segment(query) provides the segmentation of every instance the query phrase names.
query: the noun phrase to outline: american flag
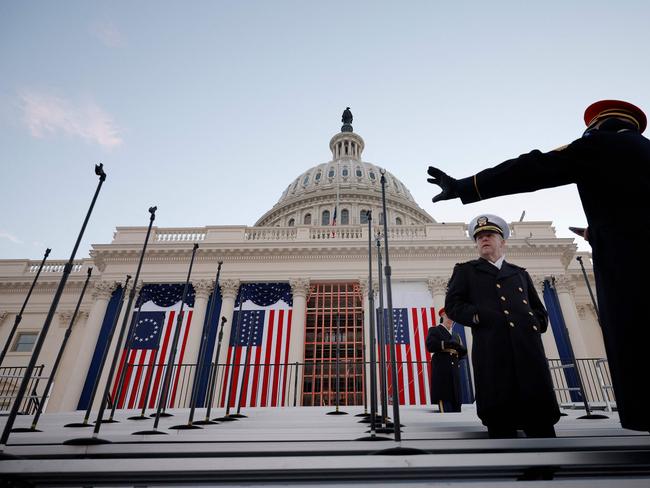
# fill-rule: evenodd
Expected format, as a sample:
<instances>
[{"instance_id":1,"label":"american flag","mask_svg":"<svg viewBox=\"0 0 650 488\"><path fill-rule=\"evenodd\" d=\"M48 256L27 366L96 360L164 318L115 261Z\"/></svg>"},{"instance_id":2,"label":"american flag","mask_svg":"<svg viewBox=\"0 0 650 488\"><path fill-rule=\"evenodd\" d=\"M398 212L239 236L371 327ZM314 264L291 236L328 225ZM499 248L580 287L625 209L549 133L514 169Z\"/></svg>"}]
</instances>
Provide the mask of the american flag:
<instances>
[{"instance_id":1,"label":"american flag","mask_svg":"<svg viewBox=\"0 0 650 488\"><path fill-rule=\"evenodd\" d=\"M397 377L399 386L398 395L400 405L424 405L430 403L430 381L431 367L430 363L431 355L426 349L425 342L429 326L435 325L435 312L433 307L411 307L409 308L393 308L393 316L395 332ZM390 352L388 347L389 337L388 310L384 310L384 321L385 355L387 362L387 380L389 392L389 401L392 397L392 378L390 370Z\"/></svg>"},{"instance_id":2,"label":"american flag","mask_svg":"<svg viewBox=\"0 0 650 488\"><path fill-rule=\"evenodd\" d=\"M111 395L115 397L122 369L126 367L124 386L118 399L117 408L143 408L147 389L149 389L148 408L153 408L156 404L164 376L164 365L169 362L173 336L181 306L184 284L157 284L143 286L137 305L142 305L140 312L133 311L129 338L133 332L127 359L127 347L123 350ZM193 288L187 298L187 302L183 308L183 316L174 365L182 364L186 348L192 317L192 308L194 301L194 293ZM168 397L168 406L173 408L176 398L181 370L177 367L173 374Z\"/></svg>"},{"instance_id":3,"label":"american flag","mask_svg":"<svg viewBox=\"0 0 650 488\"><path fill-rule=\"evenodd\" d=\"M284 406L286 402L288 353L291 335L292 299L289 285L285 283L255 283L242 285L238 301L242 301L242 310L234 313L224 376L226 380L221 392L220 405L225 407L228 388L228 383L232 372L233 380L229 402L231 407L237 407L241 391L241 407L269 407ZM249 359L246 364L247 351L250 347Z\"/></svg>"}]
</instances>

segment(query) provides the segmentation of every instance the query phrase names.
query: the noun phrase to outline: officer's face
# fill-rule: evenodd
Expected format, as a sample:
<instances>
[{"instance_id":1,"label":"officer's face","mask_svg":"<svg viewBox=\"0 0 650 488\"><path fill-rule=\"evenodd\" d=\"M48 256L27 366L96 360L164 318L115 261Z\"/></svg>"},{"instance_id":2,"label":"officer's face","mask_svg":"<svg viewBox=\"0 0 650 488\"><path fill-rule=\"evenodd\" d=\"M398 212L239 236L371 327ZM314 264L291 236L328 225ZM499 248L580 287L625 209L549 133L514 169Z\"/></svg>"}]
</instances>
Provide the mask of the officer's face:
<instances>
[{"instance_id":1,"label":"officer's face","mask_svg":"<svg viewBox=\"0 0 650 488\"><path fill-rule=\"evenodd\" d=\"M493 262L497 261L504 254L505 248L505 240L497 233L489 231L481 232L476 236L476 243L478 252L480 257L487 259Z\"/></svg>"}]
</instances>

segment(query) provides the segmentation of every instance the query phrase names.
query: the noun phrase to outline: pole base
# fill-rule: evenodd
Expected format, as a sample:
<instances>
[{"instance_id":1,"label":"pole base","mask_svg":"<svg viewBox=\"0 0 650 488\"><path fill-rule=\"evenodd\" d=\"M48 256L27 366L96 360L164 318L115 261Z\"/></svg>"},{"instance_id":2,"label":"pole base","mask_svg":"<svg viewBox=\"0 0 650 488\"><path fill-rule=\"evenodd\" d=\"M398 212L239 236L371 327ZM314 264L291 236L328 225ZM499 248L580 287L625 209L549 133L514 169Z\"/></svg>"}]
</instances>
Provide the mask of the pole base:
<instances>
[{"instance_id":1,"label":"pole base","mask_svg":"<svg viewBox=\"0 0 650 488\"><path fill-rule=\"evenodd\" d=\"M371 453L371 455L400 455L398 456L407 455L415 455L430 454L429 452L422 450L414 448L402 447L394 447L392 448L385 449Z\"/></svg>"},{"instance_id":2,"label":"pole base","mask_svg":"<svg viewBox=\"0 0 650 488\"><path fill-rule=\"evenodd\" d=\"M165 432L160 431L156 430L150 430L148 431L140 431L134 432L130 435L167 435L167 433Z\"/></svg>"},{"instance_id":3,"label":"pole base","mask_svg":"<svg viewBox=\"0 0 650 488\"><path fill-rule=\"evenodd\" d=\"M357 441L391 441L394 439L373 435L355 439Z\"/></svg>"},{"instance_id":4,"label":"pole base","mask_svg":"<svg viewBox=\"0 0 650 488\"><path fill-rule=\"evenodd\" d=\"M377 433L391 434L394 433L394 427L390 426L391 427L377 427L375 430L376 434ZM369 431L365 432L367 433L371 432Z\"/></svg>"},{"instance_id":5,"label":"pole base","mask_svg":"<svg viewBox=\"0 0 650 488\"><path fill-rule=\"evenodd\" d=\"M365 412L367 413L361 413L354 416L356 417L370 417L371 415L372 414Z\"/></svg>"},{"instance_id":6,"label":"pole base","mask_svg":"<svg viewBox=\"0 0 650 488\"><path fill-rule=\"evenodd\" d=\"M112 419L108 418L110 419L102 419L101 422L103 424L115 423L119 423L119 421ZM96 421L92 423L97 423Z\"/></svg>"},{"instance_id":7,"label":"pole base","mask_svg":"<svg viewBox=\"0 0 650 488\"><path fill-rule=\"evenodd\" d=\"M369 415L367 417L360 420L356 423L371 423L372 419L372 417L373 416ZM374 416L375 422L377 424L381 423L382 419L381 415L376 415Z\"/></svg>"},{"instance_id":8,"label":"pole base","mask_svg":"<svg viewBox=\"0 0 650 488\"><path fill-rule=\"evenodd\" d=\"M71 427L75 428L84 427L92 427L92 425L88 423L86 423L80 422L82 423L73 423L65 424L64 427Z\"/></svg>"},{"instance_id":9,"label":"pole base","mask_svg":"<svg viewBox=\"0 0 650 488\"><path fill-rule=\"evenodd\" d=\"M347 412L345 412L338 410L337 410L330 412L326 413L326 415L347 415Z\"/></svg>"},{"instance_id":10,"label":"pole base","mask_svg":"<svg viewBox=\"0 0 650 488\"><path fill-rule=\"evenodd\" d=\"M576 418L578 419L607 419L610 417L600 414L589 414L582 416Z\"/></svg>"},{"instance_id":11,"label":"pole base","mask_svg":"<svg viewBox=\"0 0 650 488\"><path fill-rule=\"evenodd\" d=\"M218 422L209 420L200 420L193 423L196 425L218 425Z\"/></svg>"},{"instance_id":12,"label":"pole base","mask_svg":"<svg viewBox=\"0 0 650 488\"><path fill-rule=\"evenodd\" d=\"M136 416L128 417L128 420L148 420L151 418L145 415L138 415L140 416Z\"/></svg>"},{"instance_id":13,"label":"pole base","mask_svg":"<svg viewBox=\"0 0 650 488\"><path fill-rule=\"evenodd\" d=\"M233 421L237 421L238 419L231 416L226 416L218 418L214 418L211 420L216 421L224 422Z\"/></svg>"},{"instance_id":14,"label":"pole base","mask_svg":"<svg viewBox=\"0 0 650 488\"><path fill-rule=\"evenodd\" d=\"M229 416L237 419L240 418L249 418L245 415L243 414L239 414L235 413L237 414L232 414Z\"/></svg>"},{"instance_id":15,"label":"pole base","mask_svg":"<svg viewBox=\"0 0 650 488\"><path fill-rule=\"evenodd\" d=\"M95 437L88 437L84 438L78 438L66 440L61 444L70 445L92 445L105 444L112 443L112 441Z\"/></svg>"},{"instance_id":16,"label":"pole base","mask_svg":"<svg viewBox=\"0 0 650 488\"><path fill-rule=\"evenodd\" d=\"M174 415L166 412L161 412L159 416L160 417L170 417ZM153 413L149 415L149 417L154 418L158 415L155 413Z\"/></svg>"},{"instance_id":17,"label":"pole base","mask_svg":"<svg viewBox=\"0 0 650 488\"><path fill-rule=\"evenodd\" d=\"M192 424L180 424L178 425L169 427L169 429L185 430L198 429L202 429L202 427Z\"/></svg>"},{"instance_id":18,"label":"pole base","mask_svg":"<svg viewBox=\"0 0 650 488\"><path fill-rule=\"evenodd\" d=\"M41 430L34 428L14 428L9 432L23 432L21 433L28 432L42 432Z\"/></svg>"}]
</instances>

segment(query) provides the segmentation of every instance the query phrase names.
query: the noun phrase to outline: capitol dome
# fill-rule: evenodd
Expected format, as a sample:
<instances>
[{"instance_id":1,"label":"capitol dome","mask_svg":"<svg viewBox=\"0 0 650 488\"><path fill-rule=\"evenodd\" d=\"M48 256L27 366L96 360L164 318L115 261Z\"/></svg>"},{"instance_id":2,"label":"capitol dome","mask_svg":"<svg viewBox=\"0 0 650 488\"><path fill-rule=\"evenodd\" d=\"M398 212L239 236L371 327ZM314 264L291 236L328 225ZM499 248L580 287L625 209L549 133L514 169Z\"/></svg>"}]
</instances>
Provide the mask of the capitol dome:
<instances>
[{"instance_id":1,"label":"capitol dome","mask_svg":"<svg viewBox=\"0 0 650 488\"><path fill-rule=\"evenodd\" d=\"M382 216L381 185L380 181L382 168L374 164L362 161L361 157L365 144L362 138L352 131L352 116L348 108L344 114L341 132L333 136L329 145L332 155L332 160L312 167L293 180L284 191L277 203L256 222L255 226L271 226L290 227L300 225L316 226L331 225L336 207L337 225L355 225L367 223L366 215L369 210L375 216ZM407 187L394 175L386 170L386 203L389 225L408 225L432 223L436 222L428 213L418 206Z\"/></svg>"}]
</instances>

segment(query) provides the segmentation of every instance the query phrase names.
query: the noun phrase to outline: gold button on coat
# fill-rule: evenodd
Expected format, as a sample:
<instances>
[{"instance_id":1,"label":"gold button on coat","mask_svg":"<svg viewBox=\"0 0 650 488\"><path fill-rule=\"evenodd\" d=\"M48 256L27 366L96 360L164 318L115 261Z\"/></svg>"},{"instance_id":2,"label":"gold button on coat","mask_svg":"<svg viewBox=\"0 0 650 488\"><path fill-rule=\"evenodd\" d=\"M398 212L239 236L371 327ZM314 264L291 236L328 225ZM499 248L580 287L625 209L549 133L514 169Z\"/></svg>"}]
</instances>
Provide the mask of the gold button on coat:
<instances>
[{"instance_id":1,"label":"gold button on coat","mask_svg":"<svg viewBox=\"0 0 650 488\"><path fill-rule=\"evenodd\" d=\"M505 301L507 299L503 296L500 297L502 301Z\"/></svg>"},{"instance_id":2,"label":"gold button on coat","mask_svg":"<svg viewBox=\"0 0 650 488\"><path fill-rule=\"evenodd\" d=\"M504 310L504 312L507 316L508 315L511 313L507 310Z\"/></svg>"},{"instance_id":3,"label":"gold button on coat","mask_svg":"<svg viewBox=\"0 0 650 488\"><path fill-rule=\"evenodd\" d=\"M521 292L523 292L523 288L519 287L518 286L518 290Z\"/></svg>"},{"instance_id":4,"label":"gold button on coat","mask_svg":"<svg viewBox=\"0 0 650 488\"><path fill-rule=\"evenodd\" d=\"M512 328L513 327L516 325L512 322L509 322L509 324Z\"/></svg>"},{"instance_id":5,"label":"gold button on coat","mask_svg":"<svg viewBox=\"0 0 650 488\"><path fill-rule=\"evenodd\" d=\"M527 300L523 299L525 300L522 300L524 304L528 304Z\"/></svg>"},{"instance_id":6,"label":"gold button on coat","mask_svg":"<svg viewBox=\"0 0 650 488\"><path fill-rule=\"evenodd\" d=\"M533 324L533 329L536 331L538 331L538 327L534 325Z\"/></svg>"},{"instance_id":7,"label":"gold button on coat","mask_svg":"<svg viewBox=\"0 0 650 488\"><path fill-rule=\"evenodd\" d=\"M496 286L497 288L501 288L501 285L497 283Z\"/></svg>"}]
</instances>

